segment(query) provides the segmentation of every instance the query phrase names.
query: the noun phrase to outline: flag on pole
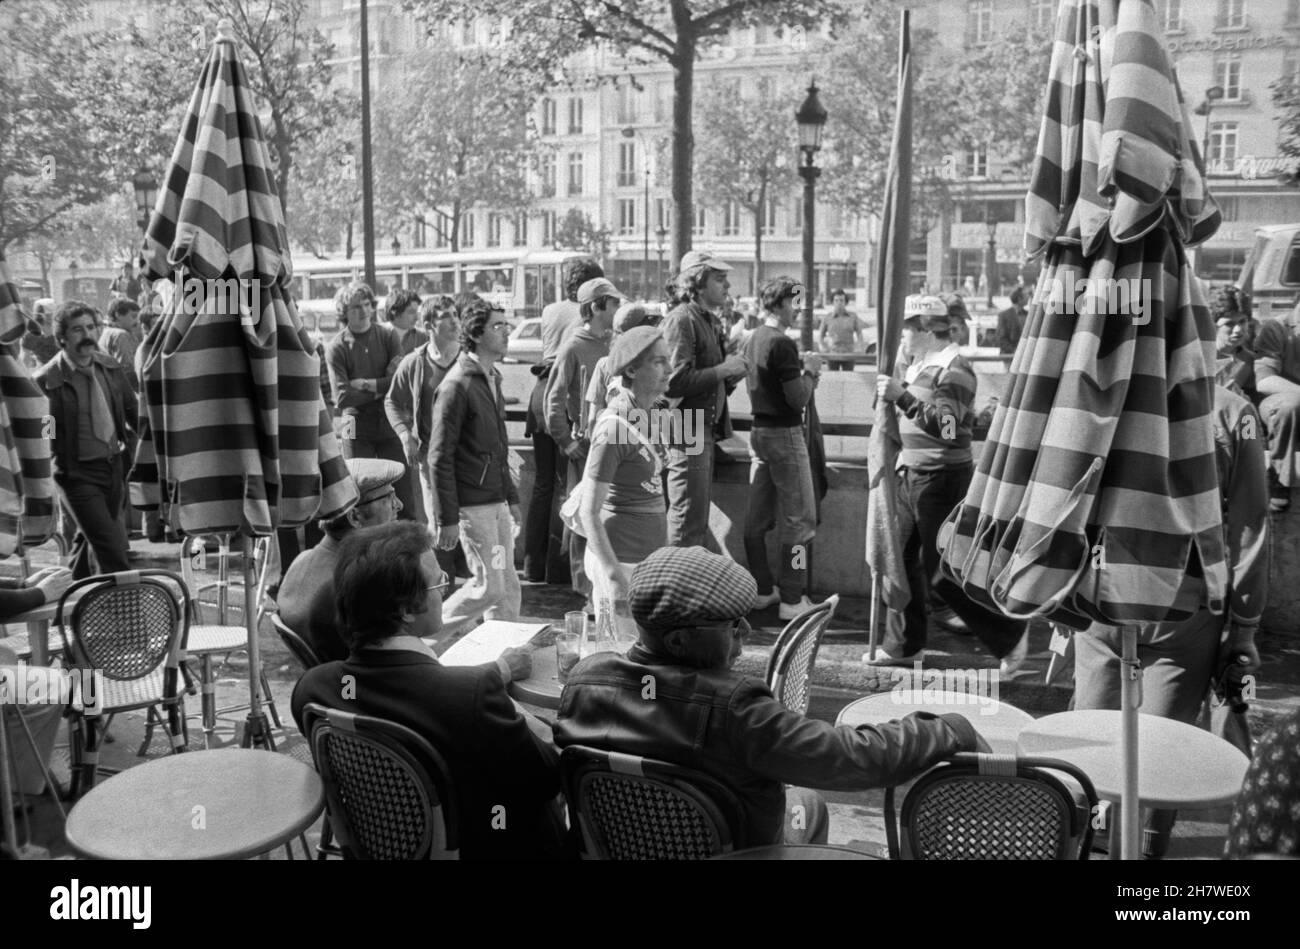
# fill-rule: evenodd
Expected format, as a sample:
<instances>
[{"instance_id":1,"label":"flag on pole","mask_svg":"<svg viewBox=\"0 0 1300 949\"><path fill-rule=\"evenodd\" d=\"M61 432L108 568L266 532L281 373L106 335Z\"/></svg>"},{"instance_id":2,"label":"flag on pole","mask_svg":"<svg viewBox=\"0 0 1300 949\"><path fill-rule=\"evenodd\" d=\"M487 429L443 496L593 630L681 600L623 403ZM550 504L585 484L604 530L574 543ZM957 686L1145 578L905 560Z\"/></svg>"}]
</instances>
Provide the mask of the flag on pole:
<instances>
[{"instance_id":1,"label":"flag on pole","mask_svg":"<svg viewBox=\"0 0 1300 949\"><path fill-rule=\"evenodd\" d=\"M899 63L895 122L882 215L876 277L878 374L893 374L909 280L912 128L912 91L909 11L903 10L900 30ZM869 491L866 536L866 560L872 576L873 599L871 641L873 648L878 638L876 603L880 603L892 611L901 612L910 599L899 534L895 469L899 446L897 420L892 406L877 399L869 446Z\"/></svg>"}]
</instances>

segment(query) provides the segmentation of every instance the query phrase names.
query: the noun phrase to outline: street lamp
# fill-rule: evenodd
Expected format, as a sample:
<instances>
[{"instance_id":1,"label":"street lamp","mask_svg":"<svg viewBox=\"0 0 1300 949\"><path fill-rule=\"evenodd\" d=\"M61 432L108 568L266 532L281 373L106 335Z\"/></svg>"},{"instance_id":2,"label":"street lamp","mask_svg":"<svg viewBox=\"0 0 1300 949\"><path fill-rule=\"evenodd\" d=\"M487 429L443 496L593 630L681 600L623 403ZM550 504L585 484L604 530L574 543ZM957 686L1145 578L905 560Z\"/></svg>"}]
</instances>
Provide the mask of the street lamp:
<instances>
[{"instance_id":1,"label":"street lamp","mask_svg":"<svg viewBox=\"0 0 1300 949\"><path fill-rule=\"evenodd\" d=\"M986 225L988 238L985 263L987 286L987 305L990 310L994 308L994 285L997 278L997 261L996 242L998 222L989 210L990 205L986 204Z\"/></svg>"},{"instance_id":2,"label":"street lamp","mask_svg":"<svg viewBox=\"0 0 1300 949\"><path fill-rule=\"evenodd\" d=\"M1207 174L1209 162L1209 145L1211 118L1213 102L1224 97L1225 91L1223 87L1215 85L1206 89L1205 98L1193 112L1197 115L1204 115L1205 119L1202 152L1203 161L1205 162Z\"/></svg>"},{"instance_id":3,"label":"street lamp","mask_svg":"<svg viewBox=\"0 0 1300 949\"><path fill-rule=\"evenodd\" d=\"M77 285L79 265L76 259L72 259L67 266L71 287L71 291L65 295L74 299L79 297L79 293Z\"/></svg>"},{"instance_id":4,"label":"street lamp","mask_svg":"<svg viewBox=\"0 0 1300 949\"><path fill-rule=\"evenodd\" d=\"M644 290L643 299L648 301L651 297L648 274L649 253L650 183L650 169L649 154L644 137L634 127L628 126L621 130L622 137L629 140L635 138L640 139L644 170L644 204L643 227L643 286Z\"/></svg>"},{"instance_id":5,"label":"street lamp","mask_svg":"<svg viewBox=\"0 0 1300 949\"><path fill-rule=\"evenodd\" d=\"M395 236L390 246L393 256L397 256L400 255L402 246L398 238Z\"/></svg>"},{"instance_id":6,"label":"street lamp","mask_svg":"<svg viewBox=\"0 0 1300 949\"><path fill-rule=\"evenodd\" d=\"M132 177L132 185L134 193L137 213L137 224L142 233L146 231L152 211L155 205L158 188L152 172L142 166Z\"/></svg>"},{"instance_id":7,"label":"street lamp","mask_svg":"<svg viewBox=\"0 0 1300 949\"><path fill-rule=\"evenodd\" d=\"M666 242L669 232L662 221L656 232L657 243L656 247L658 259L656 273L656 281L655 294L661 293L664 285L663 276L663 259L666 248Z\"/></svg>"},{"instance_id":8,"label":"street lamp","mask_svg":"<svg viewBox=\"0 0 1300 949\"><path fill-rule=\"evenodd\" d=\"M821 173L814 163L815 154L820 148L822 131L829 115L818 100L815 78L810 84L807 97L795 115L799 133L799 144L804 160L798 170L804 181L803 216L803 277L804 291L803 322L801 330L801 342L804 352L813 350L813 298L814 276L814 222L815 182Z\"/></svg>"}]
</instances>

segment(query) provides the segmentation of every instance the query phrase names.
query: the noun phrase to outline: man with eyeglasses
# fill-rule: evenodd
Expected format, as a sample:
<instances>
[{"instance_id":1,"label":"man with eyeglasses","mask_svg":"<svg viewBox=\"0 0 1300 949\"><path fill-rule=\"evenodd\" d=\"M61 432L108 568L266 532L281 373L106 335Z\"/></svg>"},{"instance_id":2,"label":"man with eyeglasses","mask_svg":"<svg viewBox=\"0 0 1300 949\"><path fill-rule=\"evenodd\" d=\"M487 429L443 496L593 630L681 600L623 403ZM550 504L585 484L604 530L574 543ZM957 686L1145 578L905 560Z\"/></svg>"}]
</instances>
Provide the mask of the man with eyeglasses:
<instances>
[{"instance_id":1,"label":"man with eyeglasses","mask_svg":"<svg viewBox=\"0 0 1300 949\"><path fill-rule=\"evenodd\" d=\"M531 653L510 648L495 662L474 666L443 666L430 644L440 633L444 577L434 557L430 534L417 524L401 523L355 530L344 542L331 581L333 602L350 648L341 661L330 661L305 672L294 691L290 707L300 728L308 702L402 724L426 739L443 758L455 789L461 859L555 859L562 855L563 826L556 798L559 791L558 758L548 726L518 709L506 691L512 679L526 678L531 670ZM339 684L346 681L355 687L345 690Z\"/></svg>"},{"instance_id":2,"label":"man with eyeglasses","mask_svg":"<svg viewBox=\"0 0 1300 949\"><path fill-rule=\"evenodd\" d=\"M66 301L54 314L54 332L61 351L33 376L49 401L49 423L43 431L52 441L54 478L66 509L78 527L70 558L74 578L128 570L129 542L122 513L126 495L125 472L138 425L138 403L124 369L116 360L97 350L101 323L96 309L82 301Z\"/></svg>"},{"instance_id":3,"label":"man with eyeglasses","mask_svg":"<svg viewBox=\"0 0 1300 949\"><path fill-rule=\"evenodd\" d=\"M609 353L609 336L615 314L626 297L607 278L601 277L586 282L579 288L577 296L580 321L563 339L549 374L545 399L547 428L551 437L568 460L564 497L574 490L582 479L590 446L589 436L585 428L585 399L587 382L593 375L598 361ZM585 539L575 534L569 534L569 561L573 590L589 597L593 588L584 568Z\"/></svg>"},{"instance_id":4,"label":"man with eyeglasses","mask_svg":"<svg viewBox=\"0 0 1300 949\"><path fill-rule=\"evenodd\" d=\"M630 608L639 630L639 641L626 653L598 653L581 660L569 674L554 730L558 746L579 745L667 761L710 774L736 792L744 811L746 845L826 842L829 819L823 798L810 788L857 791L900 784L956 752L990 750L964 716L918 712L879 726L834 726L783 707L762 681L731 672L749 629L744 619L757 597L755 580L735 561L698 547L665 547L654 552L633 570L629 591Z\"/></svg>"},{"instance_id":5,"label":"man with eyeglasses","mask_svg":"<svg viewBox=\"0 0 1300 949\"><path fill-rule=\"evenodd\" d=\"M342 451L345 458L380 458L404 463L405 455L401 441L393 430L385 413L384 400L402 356L401 344L394 330L375 321L375 295L365 283L356 282L341 289L335 297L335 308L344 327L326 346L326 358L336 408L340 417ZM408 519L414 519L412 478L408 471L398 483L396 489Z\"/></svg>"},{"instance_id":6,"label":"man with eyeglasses","mask_svg":"<svg viewBox=\"0 0 1300 949\"><path fill-rule=\"evenodd\" d=\"M518 620L521 603L521 585L514 566L514 538L521 520L518 493L510 470L504 399L497 363L505 356L511 327L502 309L481 298L474 298L461 308L460 355L443 380L434 403L428 463L434 488L432 517L439 548L449 551L460 543L472 574L471 579L445 602L442 622L447 631L458 635L482 619Z\"/></svg>"},{"instance_id":7,"label":"man with eyeglasses","mask_svg":"<svg viewBox=\"0 0 1300 949\"><path fill-rule=\"evenodd\" d=\"M356 529L386 524L395 520L403 506L394 489L405 470L403 464L382 459L353 459L346 462L358 489L359 500L356 505L344 513L321 523L325 536L321 542L295 558L286 573L276 595L280 616L287 626L309 643L321 661L346 658L348 646L339 628L334 603L333 575L343 540Z\"/></svg>"}]
</instances>

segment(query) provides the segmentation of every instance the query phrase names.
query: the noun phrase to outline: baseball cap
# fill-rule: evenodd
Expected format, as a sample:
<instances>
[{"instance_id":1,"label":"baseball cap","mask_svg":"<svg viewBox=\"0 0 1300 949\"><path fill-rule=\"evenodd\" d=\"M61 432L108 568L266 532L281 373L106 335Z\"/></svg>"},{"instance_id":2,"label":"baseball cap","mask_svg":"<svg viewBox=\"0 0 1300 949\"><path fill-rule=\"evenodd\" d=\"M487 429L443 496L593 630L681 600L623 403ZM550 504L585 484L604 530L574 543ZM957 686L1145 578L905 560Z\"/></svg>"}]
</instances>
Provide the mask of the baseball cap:
<instances>
[{"instance_id":1,"label":"baseball cap","mask_svg":"<svg viewBox=\"0 0 1300 949\"><path fill-rule=\"evenodd\" d=\"M678 272L684 273L699 267L706 267L710 269L726 272L733 271L732 267L709 251L698 251L692 250L683 255Z\"/></svg>"},{"instance_id":2,"label":"baseball cap","mask_svg":"<svg viewBox=\"0 0 1300 949\"><path fill-rule=\"evenodd\" d=\"M932 295L915 294L907 296L904 302L904 321L916 320L925 330L946 329L950 326L948 305L942 298Z\"/></svg>"},{"instance_id":3,"label":"baseball cap","mask_svg":"<svg viewBox=\"0 0 1300 949\"><path fill-rule=\"evenodd\" d=\"M590 303L602 297L612 297L622 300L627 300L626 295L619 291L612 282L603 277L586 281L578 288L577 301L580 305Z\"/></svg>"},{"instance_id":4,"label":"baseball cap","mask_svg":"<svg viewBox=\"0 0 1300 949\"><path fill-rule=\"evenodd\" d=\"M657 314L650 313L643 303L626 303L618 309L613 322L613 328L616 333L623 333L639 326L654 325L659 322Z\"/></svg>"}]
</instances>

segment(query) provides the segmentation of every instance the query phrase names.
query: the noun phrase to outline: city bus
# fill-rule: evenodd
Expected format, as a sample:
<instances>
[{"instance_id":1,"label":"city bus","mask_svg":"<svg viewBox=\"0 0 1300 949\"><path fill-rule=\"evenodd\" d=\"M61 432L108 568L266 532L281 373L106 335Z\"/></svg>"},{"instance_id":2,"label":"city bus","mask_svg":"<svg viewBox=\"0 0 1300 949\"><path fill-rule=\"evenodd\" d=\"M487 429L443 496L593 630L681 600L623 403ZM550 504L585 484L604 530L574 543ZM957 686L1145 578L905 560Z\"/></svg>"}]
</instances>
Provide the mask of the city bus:
<instances>
[{"instance_id":1,"label":"city bus","mask_svg":"<svg viewBox=\"0 0 1300 949\"><path fill-rule=\"evenodd\" d=\"M476 292L505 308L513 322L540 315L543 306L562 299L561 267L566 260L578 255L572 252L518 248L453 252L441 251L376 255L374 289L382 304L390 292L402 288L413 289L423 297L440 294L452 295L464 291ZM364 266L361 257L323 259L301 255L293 259L293 290L309 329L323 336L337 332L338 323L332 302L337 291L353 280L363 279Z\"/></svg>"}]
</instances>

